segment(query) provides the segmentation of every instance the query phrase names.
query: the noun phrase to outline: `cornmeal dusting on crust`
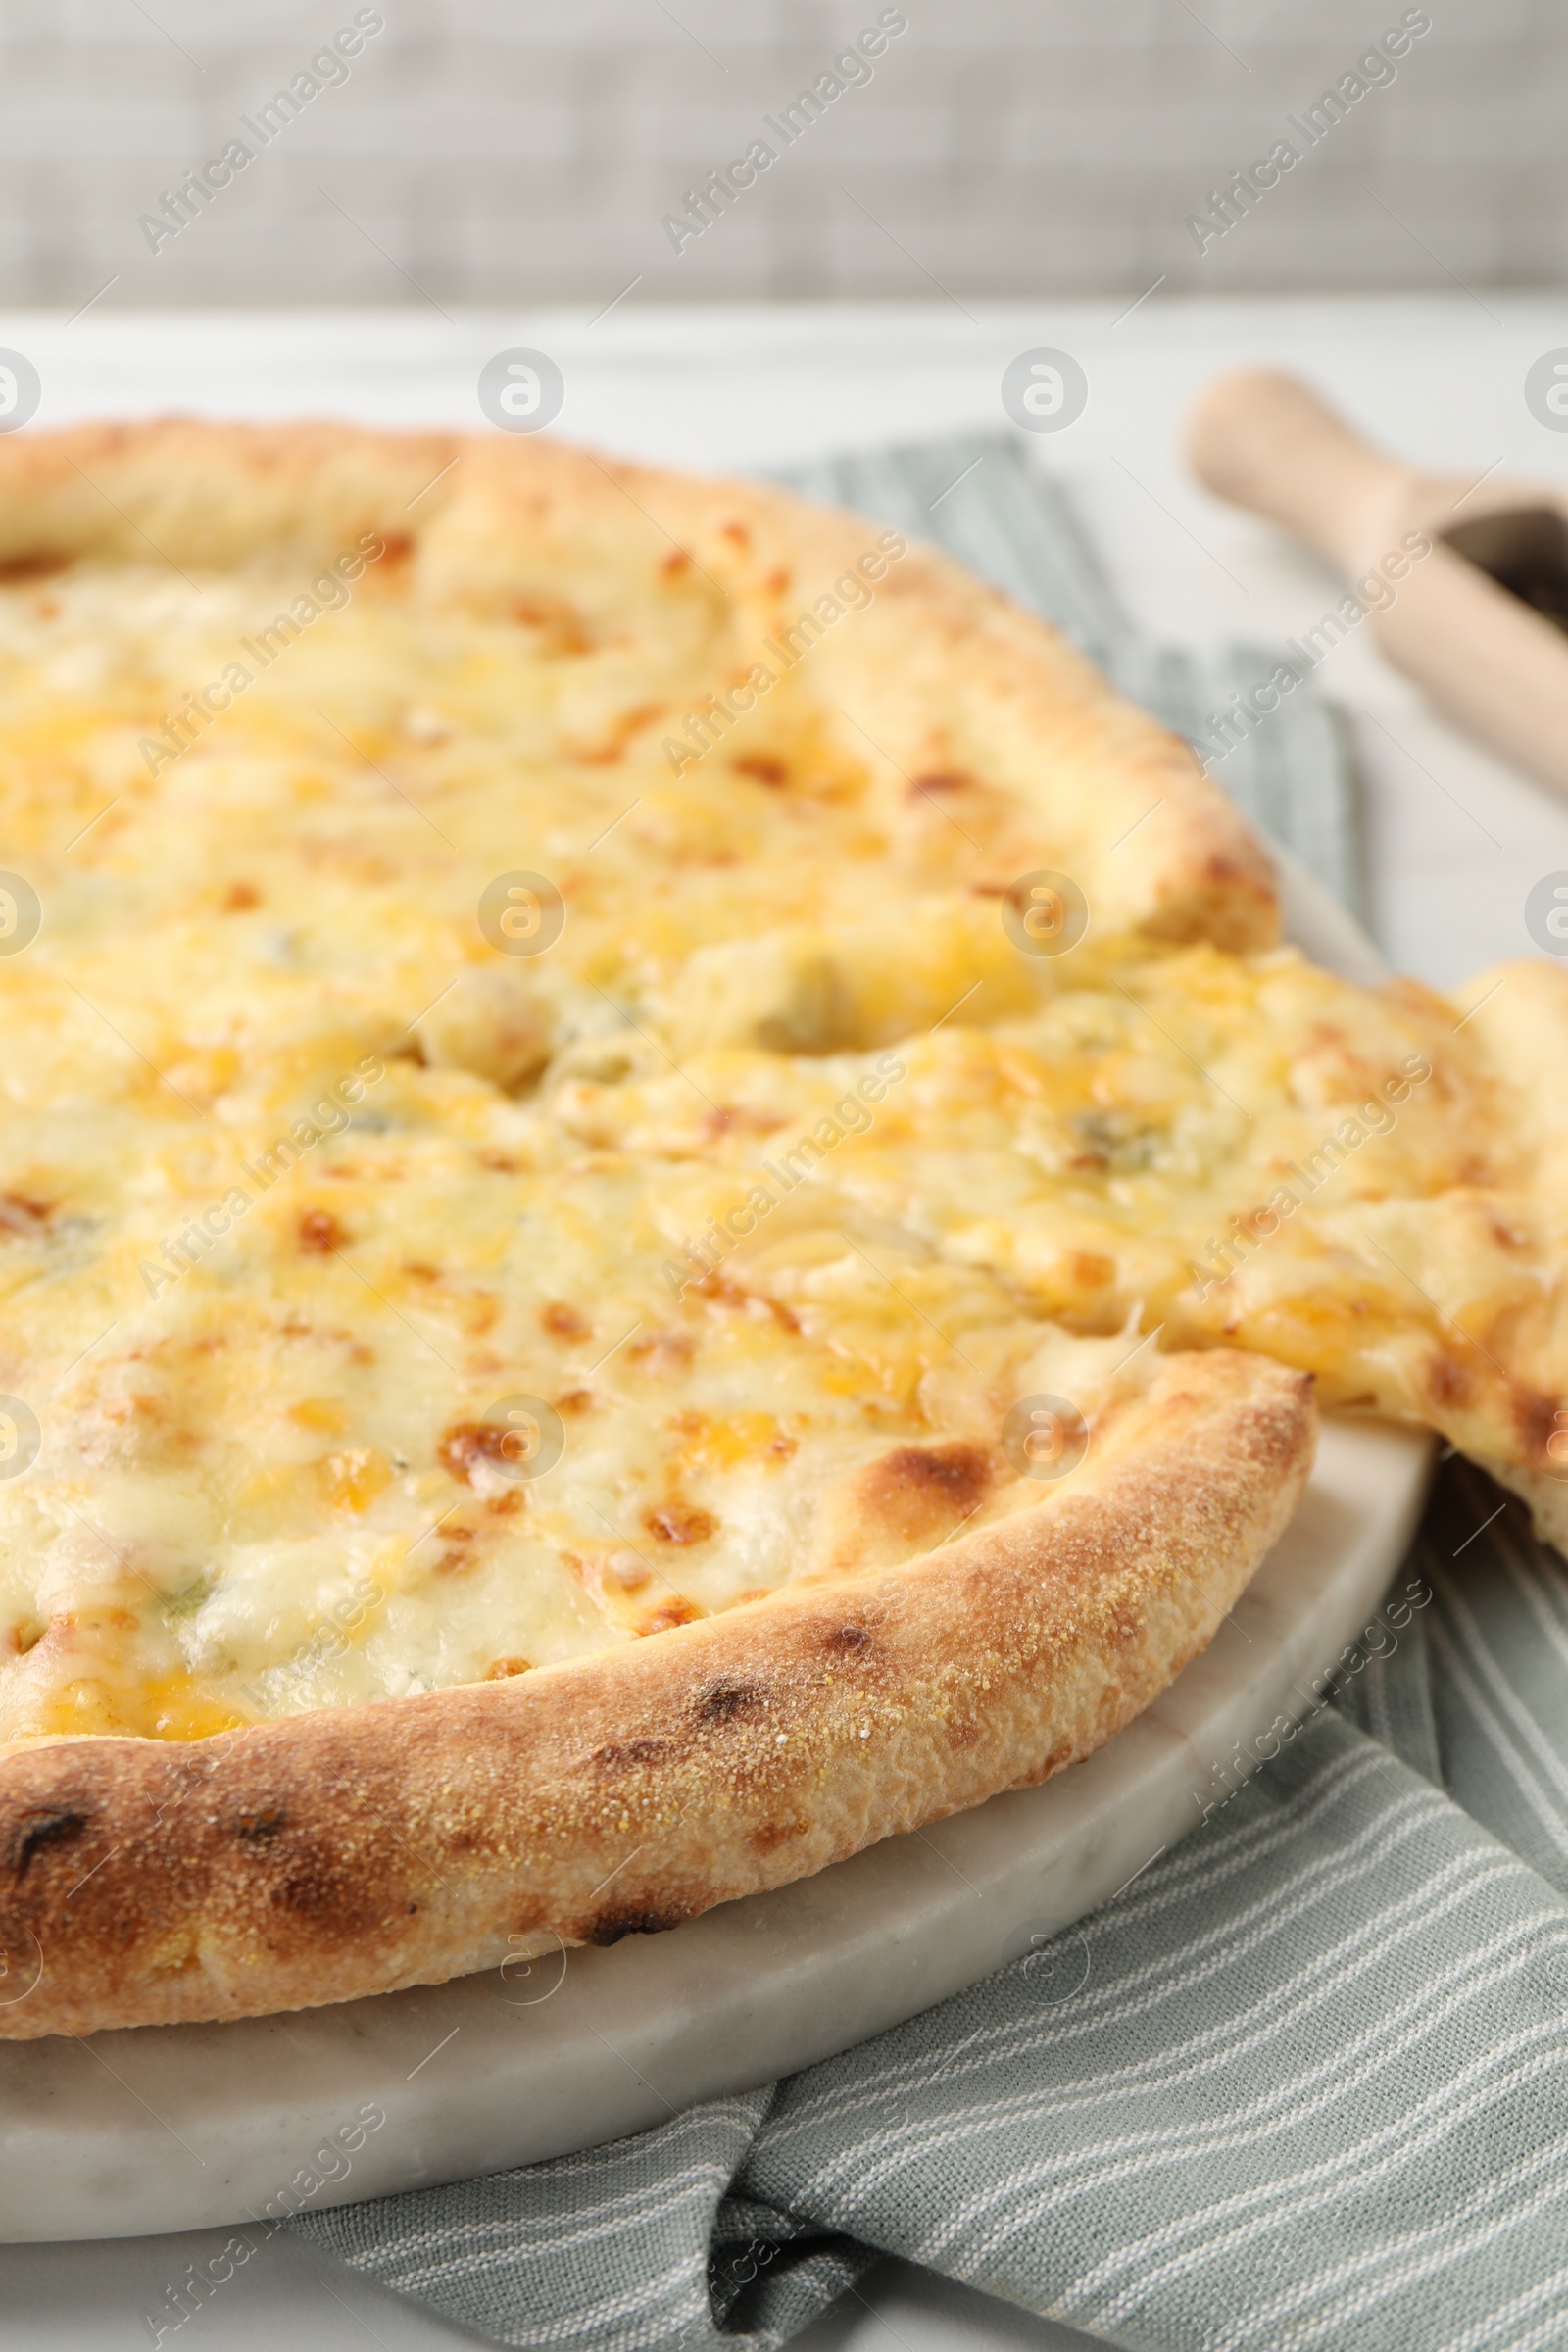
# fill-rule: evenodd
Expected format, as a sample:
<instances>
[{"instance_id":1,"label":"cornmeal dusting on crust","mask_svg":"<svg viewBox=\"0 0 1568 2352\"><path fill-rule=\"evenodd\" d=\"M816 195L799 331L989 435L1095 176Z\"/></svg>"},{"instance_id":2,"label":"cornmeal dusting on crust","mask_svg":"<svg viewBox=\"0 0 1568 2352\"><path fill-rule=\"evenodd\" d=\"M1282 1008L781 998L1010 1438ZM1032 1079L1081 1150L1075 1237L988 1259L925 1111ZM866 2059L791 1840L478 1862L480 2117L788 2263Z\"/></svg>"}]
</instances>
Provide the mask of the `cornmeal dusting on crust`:
<instances>
[{"instance_id":1,"label":"cornmeal dusting on crust","mask_svg":"<svg viewBox=\"0 0 1568 2352\"><path fill-rule=\"evenodd\" d=\"M1311 1461L1313 1422L1308 1381L1259 1358L1222 1352L1165 1359L1102 1416L1102 1445L1059 1495L900 1569L803 1586L632 1646L497 1684L406 1701L389 1742L382 1708L330 1709L185 1750L149 1740L63 1742L32 1751L0 1780L0 1851L13 1859L3 1926L12 1946L52 1956L32 1996L0 2014L10 2034L83 2030L130 2010L142 2022L248 2014L444 1977L522 1953L671 1927L717 1902L789 1881L878 1839L1060 1769L1113 1736L1206 1642L1292 1513Z\"/></svg>"}]
</instances>

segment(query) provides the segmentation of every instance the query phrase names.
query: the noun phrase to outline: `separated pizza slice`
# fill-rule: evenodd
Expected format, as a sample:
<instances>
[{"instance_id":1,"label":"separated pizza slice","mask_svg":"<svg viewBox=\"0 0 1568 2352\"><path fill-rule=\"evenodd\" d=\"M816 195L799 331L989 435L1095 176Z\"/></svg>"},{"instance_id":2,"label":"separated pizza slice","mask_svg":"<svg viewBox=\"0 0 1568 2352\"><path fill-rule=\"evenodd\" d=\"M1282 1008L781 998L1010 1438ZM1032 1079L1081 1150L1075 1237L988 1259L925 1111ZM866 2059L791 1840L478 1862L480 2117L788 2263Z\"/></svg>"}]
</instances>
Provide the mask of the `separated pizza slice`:
<instances>
[{"instance_id":1,"label":"separated pizza slice","mask_svg":"<svg viewBox=\"0 0 1568 2352\"><path fill-rule=\"evenodd\" d=\"M612 1082L564 1063L547 1076L545 1099L570 1131L626 1149L687 1153L777 1190L828 1180L864 1208L921 1236L945 1262L993 1273L1032 1305L1086 1333L1122 1329L1130 1316L1168 1348L1224 1343L1257 1349L1316 1374L1325 1401L1427 1423L1526 1494L1554 1540L1568 1541L1568 1170L1554 1072L1568 1051L1568 975L1545 963L1507 965L1453 1003L1408 981L1365 990L1318 968L1292 948L1247 956L1091 937L1069 952L1028 961L1037 1003L1028 1015L976 1024L967 1009L880 1054L779 1057L716 1046L686 1060L684 1081L652 1055ZM718 1217L733 1281L743 1283L752 1247ZM977 984L994 944L968 966Z\"/></svg>"}]
</instances>

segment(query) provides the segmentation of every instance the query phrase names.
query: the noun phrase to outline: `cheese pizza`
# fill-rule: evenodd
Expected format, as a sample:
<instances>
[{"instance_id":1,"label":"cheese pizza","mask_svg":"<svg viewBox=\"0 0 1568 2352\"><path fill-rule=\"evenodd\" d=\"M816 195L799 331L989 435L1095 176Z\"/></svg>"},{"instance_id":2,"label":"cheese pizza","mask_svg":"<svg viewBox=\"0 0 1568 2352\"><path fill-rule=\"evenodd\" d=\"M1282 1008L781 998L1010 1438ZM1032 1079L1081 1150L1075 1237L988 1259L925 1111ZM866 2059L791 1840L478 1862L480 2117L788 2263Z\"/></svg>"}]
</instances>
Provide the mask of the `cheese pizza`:
<instances>
[{"instance_id":1,"label":"cheese pizza","mask_svg":"<svg viewBox=\"0 0 1568 2352\"><path fill-rule=\"evenodd\" d=\"M7 1117L0 1133L0 1909L10 2035L253 2014L442 1979L526 1949L662 1929L1066 1765L1110 1738L1202 1646L1289 1517L1311 1461L1314 1374L1331 1399L1425 1419L1552 1499L1555 1133L1528 1073L1563 1018L1548 974L1511 983L1537 1030L1407 990L1357 993L1282 949L1268 858L1181 745L1122 703L1054 634L902 536L759 489L679 479L527 441L175 423L0 442L0 974Z\"/></svg>"}]
</instances>

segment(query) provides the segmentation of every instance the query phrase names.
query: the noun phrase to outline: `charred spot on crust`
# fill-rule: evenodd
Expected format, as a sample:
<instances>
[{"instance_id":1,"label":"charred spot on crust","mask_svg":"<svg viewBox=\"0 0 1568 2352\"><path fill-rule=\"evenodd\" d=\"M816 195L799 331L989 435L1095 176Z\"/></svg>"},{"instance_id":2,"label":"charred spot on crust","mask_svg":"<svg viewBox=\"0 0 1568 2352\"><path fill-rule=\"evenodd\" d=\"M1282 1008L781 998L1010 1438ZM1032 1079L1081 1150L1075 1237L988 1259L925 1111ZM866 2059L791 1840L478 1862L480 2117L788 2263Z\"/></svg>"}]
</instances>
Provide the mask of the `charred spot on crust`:
<instances>
[{"instance_id":1,"label":"charred spot on crust","mask_svg":"<svg viewBox=\"0 0 1568 2352\"><path fill-rule=\"evenodd\" d=\"M300 1249L309 1253L330 1254L339 1247L345 1235L332 1213L319 1207L304 1211L299 1220L298 1234Z\"/></svg>"},{"instance_id":2,"label":"charred spot on crust","mask_svg":"<svg viewBox=\"0 0 1568 2352\"><path fill-rule=\"evenodd\" d=\"M766 1705L766 1691L757 1683L739 1680L722 1680L712 1685L695 1701L694 1714L700 1724L721 1723L755 1711Z\"/></svg>"},{"instance_id":3,"label":"charred spot on crust","mask_svg":"<svg viewBox=\"0 0 1568 2352\"><path fill-rule=\"evenodd\" d=\"M290 1847L287 1871L269 1891L273 1906L315 1923L333 1937L348 1937L370 1932L385 1918L385 1900L372 1895L369 1878L361 1880L329 1852L296 1854Z\"/></svg>"},{"instance_id":4,"label":"charred spot on crust","mask_svg":"<svg viewBox=\"0 0 1568 2352\"><path fill-rule=\"evenodd\" d=\"M569 1303L563 1301L550 1301L540 1309L539 1320L544 1330L554 1336L564 1339L579 1340L588 1336L590 1329L588 1321Z\"/></svg>"},{"instance_id":5,"label":"charred spot on crust","mask_svg":"<svg viewBox=\"0 0 1568 2352\"><path fill-rule=\"evenodd\" d=\"M938 1446L906 1446L893 1451L873 1467L867 1500L898 1524L907 1523L912 1533L950 1510L963 1515L975 1507L991 1482L991 1463L985 1448L957 1441Z\"/></svg>"},{"instance_id":6,"label":"charred spot on crust","mask_svg":"<svg viewBox=\"0 0 1568 2352\"><path fill-rule=\"evenodd\" d=\"M891 1565L913 1550L924 1550L946 1540L975 1516L994 1479L991 1449L981 1443L956 1440L940 1444L900 1446L864 1464L833 1495L832 1566L842 1570ZM874 1623L884 1614L880 1606L855 1611Z\"/></svg>"},{"instance_id":7,"label":"charred spot on crust","mask_svg":"<svg viewBox=\"0 0 1568 2352\"><path fill-rule=\"evenodd\" d=\"M748 754L734 759L731 763L734 770L767 786L777 787L786 783L788 771L784 761L772 756L763 754Z\"/></svg>"},{"instance_id":8,"label":"charred spot on crust","mask_svg":"<svg viewBox=\"0 0 1568 2352\"><path fill-rule=\"evenodd\" d=\"M0 562L0 584L13 585L52 576L69 567L73 560L68 554L48 548L40 548L12 556Z\"/></svg>"},{"instance_id":9,"label":"charred spot on crust","mask_svg":"<svg viewBox=\"0 0 1568 2352\"><path fill-rule=\"evenodd\" d=\"M667 1931L684 1923L685 1913L675 1911L664 1913L650 1909L629 1909L602 1914L587 1934L586 1940L593 1945L609 1946L633 1934L649 1935Z\"/></svg>"},{"instance_id":10,"label":"charred spot on crust","mask_svg":"<svg viewBox=\"0 0 1568 2352\"><path fill-rule=\"evenodd\" d=\"M823 1646L831 1652L842 1655L858 1655L870 1650L874 1645L872 1634L866 1627L858 1623L851 1623L830 1629L822 1637Z\"/></svg>"},{"instance_id":11,"label":"charred spot on crust","mask_svg":"<svg viewBox=\"0 0 1568 2352\"><path fill-rule=\"evenodd\" d=\"M750 1842L754 1850L761 1856L771 1853L784 1843L807 1835L810 1825L805 1820L798 1817L777 1819L760 1825L751 1833Z\"/></svg>"},{"instance_id":12,"label":"charred spot on crust","mask_svg":"<svg viewBox=\"0 0 1568 2352\"><path fill-rule=\"evenodd\" d=\"M962 772L945 770L925 773L911 780L908 790L909 798L922 798L932 794L951 794L972 789L974 778Z\"/></svg>"},{"instance_id":13,"label":"charred spot on crust","mask_svg":"<svg viewBox=\"0 0 1568 2352\"><path fill-rule=\"evenodd\" d=\"M959 1442L934 1447L908 1446L888 1455L878 1468L890 1485L945 1493L956 1502L971 1502L989 1484L991 1472L989 1457L981 1447Z\"/></svg>"},{"instance_id":14,"label":"charred spot on crust","mask_svg":"<svg viewBox=\"0 0 1568 2352\"><path fill-rule=\"evenodd\" d=\"M622 1743L608 1744L595 1751L590 1761L598 1769L609 1772L661 1762L669 1752L669 1741L655 1738L641 1738Z\"/></svg>"},{"instance_id":15,"label":"charred spot on crust","mask_svg":"<svg viewBox=\"0 0 1568 2352\"><path fill-rule=\"evenodd\" d=\"M261 904L261 894L255 885L246 881L235 881L228 886L221 903L222 910L233 912L251 910Z\"/></svg>"},{"instance_id":16,"label":"charred spot on crust","mask_svg":"<svg viewBox=\"0 0 1568 2352\"><path fill-rule=\"evenodd\" d=\"M234 1834L241 1841L258 1841L270 1838L286 1825L287 1817L285 1809L280 1806L273 1806L252 1813L243 1813L237 1817Z\"/></svg>"},{"instance_id":17,"label":"charred spot on crust","mask_svg":"<svg viewBox=\"0 0 1568 2352\"><path fill-rule=\"evenodd\" d=\"M76 1839L88 1825L89 1817L86 1813L65 1808L36 1811L25 1816L12 1848L12 1866L17 1877L25 1876L34 1855L46 1845Z\"/></svg>"}]
</instances>

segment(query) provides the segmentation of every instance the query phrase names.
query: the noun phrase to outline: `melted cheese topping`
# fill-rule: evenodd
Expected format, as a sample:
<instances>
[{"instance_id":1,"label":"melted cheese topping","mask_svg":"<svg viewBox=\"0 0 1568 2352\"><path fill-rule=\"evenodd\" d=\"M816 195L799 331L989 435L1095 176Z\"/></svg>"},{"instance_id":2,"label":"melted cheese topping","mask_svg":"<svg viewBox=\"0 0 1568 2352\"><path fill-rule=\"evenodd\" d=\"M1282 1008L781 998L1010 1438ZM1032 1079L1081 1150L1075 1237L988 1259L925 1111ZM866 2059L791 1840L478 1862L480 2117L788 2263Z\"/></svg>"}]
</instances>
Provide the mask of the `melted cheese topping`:
<instances>
[{"instance_id":1,"label":"melted cheese topping","mask_svg":"<svg viewBox=\"0 0 1568 2352\"><path fill-rule=\"evenodd\" d=\"M1568 1424L1568 1303L1561 1276L1568 1231L1555 1173L1530 1145L1523 1106L1446 1003L1410 982L1368 993L1312 966L1293 949L1237 958L1205 946L1170 951L1126 940L1084 948L1053 965L1055 992L1031 1017L981 1028L953 1023L900 1047L909 1077L832 1162L833 1177L862 1208L920 1238L948 1264L984 1270L1076 1331L1111 1331L1133 1317L1169 1347L1226 1342L1257 1348L1317 1374L1325 1401L1431 1423L1474 1454L1564 1474L1547 1446ZM751 1155L747 1128L770 1118L795 1135L833 1115L836 1074L827 1067L730 1051L693 1058L688 1079L732 1109L725 1150L737 1165ZM712 1152L679 1085L662 1072L641 1084L562 1084L554 1107L563 1124L614 1149Z\"/></svg>"},{"instance_id":2,"label":"melted cheese topping","mask_svg":"<svg viewBox=\"0 0 1568 2352\"><path fill-rule=\"evenodd\" d=\"M210 1135L142 1112L106 1159L88 1139L77 1167L97 1166L90 1205L56 1208L8 1239L6 1343L13 1391L37 1395L46 1443L36 1471L0 1488L0 1618L19 1653L4 1675L12 1733L111 1729L188 1738L238 1720L525 1671L755 1597L823 1563L833 1489L891 1444L960 1424L954 1370L975 1425L1042 1343L1001 1287L878 1231L825 1187L773 1236L768 1261L744 1289L715 1284L677 1302L662 1268L706 1202L686 1172L592 1152L473 1077L371 1059L355 1120L287 1160L277 1139L307 1133L285 1087ZM161 1280L160 1237L173 1232L198 1253L185 1273ZM219 1242L204 1243L200 1207L227 1201L233 1222ZM47 1170L62 1191L64 1148Z\"/></svg>"},{"instance_id":3,"label":"melted cheese topping","mask_svg":"<svg viewBox=\"0 0 1568 2352\"><path fill-rule=\"evenodd\" d=\"M1556 1360L1544 1212L1509 1195L1507 1103L1446 1006L1416 990L1366 996L1282 953L1247 958L1094 937L1064 956L1020 955L1002 920L1007 885L1038 862L1004 797L965 777L960 825L942 805L954 776L908 779L830 747L789 680L745 734L675 778L659 746L668 712L698 706L718 639L674 604L635 627L537 600L496 614L428 605L390 551L353 580L106 565L0 587L0 1738L118 1732L178 1740L307 1707L399 1696L563 1661L1049 1498L1039 1482L1004 1482L899 1544L855 1517L856 1478L890 1448L956 1437L990 1448L1016 1398L1064 1396L1092 1419L1138 1341L1240 1338L1324 1374L1333 1396L1439 1420L1483 1451L1508 1452L1517 1398L1485 1365Z\"/></svg>"},{"instance_id":4,"label":"melted cheese topping","mask_svg":"<svg viewBox=\"0 0 1568 2352\"><path fill-rule=\"evenodd\" d=\"M780 688L759 741L677 783L648 733L650 684L702 676L701 644L620 643L561 609L493 619L426 611L390 556L308 618L294 577L83 566L0 590L2 882L0 1221L0 1737L118 1732L183 1740L261 1717L525 1671L717 1610L848 1557L836 1495L890 1445L995 1427L1012 1397L1033 1388L1098 1395L1124 1346L1074 1350L1007 1291L822 1185L774 1220L749 1279L678 1294L686 1243L733 1206L729 1109L679 1078L686 1123L671 1146L585 1141L576 1093L648 1078L725 1038L837 1054L832 1084L887 1092L872 1050L975 989L999 1011L1037 1001L986 900L930 893L929 820L814 742L808 712ZM485 892L518 871L545 875L565 926L537 956L481 914ZM228 708L199 723L192 695L226 676ZM972 1518L1043 1498L1033 1487L990 1496ZM921 906L922 954L891 953Z\"/></svg>"}]
</instances>

